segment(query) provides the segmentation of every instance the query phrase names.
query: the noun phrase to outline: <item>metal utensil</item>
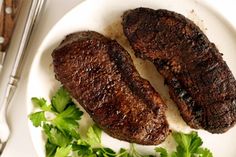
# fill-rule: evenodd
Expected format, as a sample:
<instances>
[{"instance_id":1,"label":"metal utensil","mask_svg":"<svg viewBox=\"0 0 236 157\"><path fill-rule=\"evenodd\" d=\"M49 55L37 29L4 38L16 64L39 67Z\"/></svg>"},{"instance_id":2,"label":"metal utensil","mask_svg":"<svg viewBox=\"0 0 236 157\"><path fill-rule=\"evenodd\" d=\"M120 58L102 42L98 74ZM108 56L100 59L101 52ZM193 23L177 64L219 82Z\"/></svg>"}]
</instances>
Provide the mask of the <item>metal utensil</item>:
<instances>
[{"instance_id":1,"label":"metal utensil","mask_svg":"<svg viewBox=\"0 0 236 157\"><path fill-rule=\"evenodd\" d=\"M0 145L2 145L0 149L0 155L1 155L8 139L10 135L10 130L6 120L6 113L7 107L12 98L16 88L19 78L20 80L20 76L22 69L22 63L25 50L28 44L29 38L31 34L36 20L39 15L40 11L42 8L44 4L45 0L32 0L32 1L29 13L26 22L23 33L17 53L13 67L11 73L6 90L5 91L4 99L0 107Z\"/></svg>"}]
</instances>

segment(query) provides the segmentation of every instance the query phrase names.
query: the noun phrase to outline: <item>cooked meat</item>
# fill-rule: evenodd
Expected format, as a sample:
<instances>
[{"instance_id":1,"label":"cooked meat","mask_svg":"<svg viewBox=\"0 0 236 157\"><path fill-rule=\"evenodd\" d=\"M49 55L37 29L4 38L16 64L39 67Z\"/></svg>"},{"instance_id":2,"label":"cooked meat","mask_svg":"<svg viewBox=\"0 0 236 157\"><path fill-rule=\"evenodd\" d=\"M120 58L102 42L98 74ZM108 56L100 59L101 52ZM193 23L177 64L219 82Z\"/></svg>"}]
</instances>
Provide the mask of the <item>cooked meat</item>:
<instances>
[{"instance_id":1,"label":"cooked meat","mask_svg":"<svg viewBox=\"0 0 236 157\"><path fill-rule=\"evenodd\" d=\"M89 114L93 119L105 132L114 137L125 141L148 145L158 144L165 140L165 139L169 133L169 129L165 114L166 107L159 95L146 79L141 78L139 74L135 68L130 56L116 41L109 39L98 33L91 31L85 31L68 35L62 42L59 47L54 50L52 54L54 69L56 77Z\"/></svg>"},{"instance_id":2,"label":"cooked meat","mask_svg":"<svg viewBox=\"0 0 236 157\"><path fill-rule=\"evenodd\" d=\"M123 30L135 52L136 56L150 61L154 63L158 71L164 76L166 84L168 85L171 98L175 101L183 118L187 124L196 129L201 128L213 133L222 133L226 131L234 125L236 120L236 82L232 73L223 59L221 54L213 43L211 43L198 26L195 25L192 21L177 13L165 10L154 10L146 8L139 8L125 12L123 16Z\"/></svg>"}]
</instances>

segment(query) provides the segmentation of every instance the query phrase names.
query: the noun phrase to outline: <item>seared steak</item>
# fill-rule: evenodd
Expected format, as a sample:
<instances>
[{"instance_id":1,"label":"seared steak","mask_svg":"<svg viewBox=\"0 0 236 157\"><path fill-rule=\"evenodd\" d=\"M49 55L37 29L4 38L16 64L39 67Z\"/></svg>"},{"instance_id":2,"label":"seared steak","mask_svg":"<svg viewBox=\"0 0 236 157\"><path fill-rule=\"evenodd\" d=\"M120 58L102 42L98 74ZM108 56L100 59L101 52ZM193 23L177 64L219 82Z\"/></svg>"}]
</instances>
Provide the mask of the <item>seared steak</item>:
<instances>
[{"instance_id":1,"label":"seared steak","mask_svg":"<svg viewBox=\"0 0 236 157\"><path fill-rule=\"evenodd\" d=\"M85 31L68 35L62 42L59 47L54 50L52 54L54 69L56 77L64 86L69 92L83 107L97 124L106 132L110 135L116 138L130 142L148 145L158 144L165 140L166 136L169 134L169 130L165 115L166 106L163 102L159 95L150 84L149 82L141 78L139 74L135 68L130 56L116 41L109 39L98 33L91 31Z\"/></svg>"},{"instance_id":2,"label":"seared steak","mask_svg":"<svg viewBox=\"0 0 236 157\"><path fill-rule=\"evenodd\" d=\"M139 8L125 12L123 16L123 30L135 52L135 56L149 60L154 63L158 71L164 76L166 84L168 85L171 98L175 101L183 118L187 124L196 129L201 128L213 133L222 133L226 131L234 125L236 120L236 82L232 73L223 59L221 54L213 43L211 43L198 26L195 25L192 21L177 13L165 10L154 10L146 8Z\"/></svg>"}]
</instances>

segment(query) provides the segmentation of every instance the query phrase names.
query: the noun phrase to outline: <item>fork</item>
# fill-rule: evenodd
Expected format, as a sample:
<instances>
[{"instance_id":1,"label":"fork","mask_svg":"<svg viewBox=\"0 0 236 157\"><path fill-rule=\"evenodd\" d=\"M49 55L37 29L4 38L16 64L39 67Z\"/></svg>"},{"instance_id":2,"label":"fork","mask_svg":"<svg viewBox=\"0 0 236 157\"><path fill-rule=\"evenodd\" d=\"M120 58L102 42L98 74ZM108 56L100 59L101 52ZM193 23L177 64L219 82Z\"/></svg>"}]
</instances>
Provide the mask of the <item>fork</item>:
<instances>
[{"instance_id":1,"label":"fork","mask_svg":"<svg viewBox=\"0 0 236 157\"><path fill-rule=\"evenodd\" d=\"M33 29L36 21L43 6L45 2L45 0L32 0L29 13L27 18L23 32L17 52L17 53L10 77L8 81L7 87L4 92L5 92L4 99L0 107L0 155L1 155L5 147L10 135L10 131L6 118L7 114L6 113L8 104L9 104L15 92L16 87L19 80L22 69L23 63L24 54L27 46Z\"/></svg>"},{"instance_id":2,"label":"fork","mask_svg":"<svg viewBox=\"0 0 236 157\"><path fill-rule=\"evenodd\" d=\"M0 113L0 155L1 155L6 145L7 140L8 140L10 134L10 130L6 121L6 111L7 105L3 105L1 108ZM4 99L3 104L8 104L7 99Z\"/></svg>"}]
</instances>

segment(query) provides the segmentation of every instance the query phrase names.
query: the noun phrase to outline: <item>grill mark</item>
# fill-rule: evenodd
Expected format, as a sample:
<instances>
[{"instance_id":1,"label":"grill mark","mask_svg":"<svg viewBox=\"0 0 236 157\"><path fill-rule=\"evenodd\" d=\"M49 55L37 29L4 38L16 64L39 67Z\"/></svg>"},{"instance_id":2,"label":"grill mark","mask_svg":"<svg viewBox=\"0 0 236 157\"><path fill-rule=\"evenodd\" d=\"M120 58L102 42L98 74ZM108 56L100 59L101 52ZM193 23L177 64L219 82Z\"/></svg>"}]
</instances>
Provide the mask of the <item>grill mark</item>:
<instances>
[{"instance_id":1,"label":"grill mark","mask_svg":"<svg viewBox=\"0 0 236 157\"><path fill-rule=\"evenodd\" d=\"M165 139L169 133L169 129L165 114L166 107L159 95L150 84L149 82L141 78L134 66L130 56L118 43L107 38L95 32L90 31L80 32L69 35L53 53L53 61L56 77L76 100L80 103L93 119L103 130L113 137L123 140L147 145L158 144L165 140ZM145 139L148 134L153 139ZM104 70L97 71L98 67ZM144 128L154 127L147 130ZM152 130L157 130L157 132L152 132ZM72 73L73 77L70 76Z\"/></svg>"},{"instance_id":2,"label":"grill mark","mask_svg":"<svg viewBox=\"0 0 236 157\"><path fill-rule=\"evenodd\" d=\"M123 30L131 45L135 52L136 56L150 61L154 63L157 69L165 78L165 82L169 87L170 96L176 103L184 120L192 127L197 129L202 128L213 133L222 133L228 130L236 123L235 110L233 107L234 103L228 103L227 100L236 97L236 82L230 70L215 45L209 41L202 31L192 21L177 13L166 10L154 10L146 8L138 8L124 13L123 18ZM214 113L207 113L209 106L207 105L221 100L221 104L213 104L220 106L217 108L224 106L229 109L229 114L222 116L225 121L221 121L219 116L220 125L216 121L215 128L209 124L212 123L207 121ZM129 38L138 33L139 35L134 40ZM227 116L231 114L231 118Z\"/></svg>"}]
</instances>

